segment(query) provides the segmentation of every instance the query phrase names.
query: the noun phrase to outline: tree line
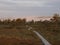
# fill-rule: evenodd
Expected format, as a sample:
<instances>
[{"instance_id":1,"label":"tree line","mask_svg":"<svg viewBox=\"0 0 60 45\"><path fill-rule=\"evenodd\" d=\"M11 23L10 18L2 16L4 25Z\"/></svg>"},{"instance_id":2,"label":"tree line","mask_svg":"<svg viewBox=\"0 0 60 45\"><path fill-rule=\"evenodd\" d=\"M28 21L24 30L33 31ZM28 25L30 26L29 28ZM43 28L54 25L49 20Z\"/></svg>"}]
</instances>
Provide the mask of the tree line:
<instances>
[{"instance_id":1,"label":"tree line","mask_svg":"<svg viewBox=\"0 0 60 45\"><path fill-rule=\"evenodd\" d=\"M10 24L17 25L21 25L26 24L31 25L36 24L45 23L46 25L50 25L47 23L60 23L60 18L59 14L54 14L52 18L49 20L48 20L40 21L42 20L38 21L33 21L35 20L29 21L27 22L25 18L23 19L19 18L11 20L12 19L6 19L2 21L1 19L0 21L0 25L4 25L2 24L6 25L10 25L8 24L12 25Z\"/></svg>"}]
</instances>

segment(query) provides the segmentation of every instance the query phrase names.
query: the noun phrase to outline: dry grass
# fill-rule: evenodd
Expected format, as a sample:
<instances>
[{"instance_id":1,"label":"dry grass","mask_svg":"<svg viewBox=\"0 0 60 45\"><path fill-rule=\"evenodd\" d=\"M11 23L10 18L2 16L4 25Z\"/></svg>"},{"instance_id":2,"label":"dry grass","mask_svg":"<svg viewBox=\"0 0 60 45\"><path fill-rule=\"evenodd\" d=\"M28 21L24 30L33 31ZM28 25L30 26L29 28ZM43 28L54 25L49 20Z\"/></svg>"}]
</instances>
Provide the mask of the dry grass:
<instances>
[{"instance_id":1,"label":"dry grass","mask_svg":"<svg viewBox=\"0 0 60 45\"><path fill-rule=\"evenodd\" d=\"M51 26L47 26L46 28L46 24L44 27L43 24L40 24L40 25L33 27L35 26L31 26L35 29L34 30L38 31L41 35L53 45L60 45L60 25L56 26L58 27ZM49 25L49 24L48 23L48 25ZM52 23L52 25L53 25L53 24Z\"/></svg>"},{"instance_id":2,"label":"dry grass","mask_svg":"<svg viewBox=\"0 0 60 45\"><path fill-rule=\"evenodd\" d=\"M22 30L14 28L12 29L6 29L2 28L4 29L0 29L0 45L42 45L42 43L40 39L31 31L29 31L25 29L20 29Z\"/></svg>"},{"instance_id":3,"label":"dry grass","mask_svg":"<svg viewBox=\"0 0 60 45\"><path fill-rule=\"evenodd\" d=\"M42 45L42 44L39 40L33 39L25 39L21 38L9 37L0 37L0 45Z\"/></svg>"}]
</instances>

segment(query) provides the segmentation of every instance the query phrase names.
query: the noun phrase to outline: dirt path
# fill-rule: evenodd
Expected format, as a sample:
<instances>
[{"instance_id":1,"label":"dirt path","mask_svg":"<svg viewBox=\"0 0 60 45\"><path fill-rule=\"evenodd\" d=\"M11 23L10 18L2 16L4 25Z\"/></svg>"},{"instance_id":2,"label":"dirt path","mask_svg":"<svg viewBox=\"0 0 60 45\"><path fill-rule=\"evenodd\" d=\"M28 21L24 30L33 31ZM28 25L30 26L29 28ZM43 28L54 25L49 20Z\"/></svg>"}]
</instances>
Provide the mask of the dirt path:
<instances>
[{"instance_id":1,"label":"dirt path","mask_svg":"<svg viewBox=\"0 0 60 45\"><path fill-rule=\"evenodd\" d=\"M37 32L37 31L33 31L42 41L44 45L51 45L45 38L41 36L42 35Z\"/></svg>"}]
</instances>

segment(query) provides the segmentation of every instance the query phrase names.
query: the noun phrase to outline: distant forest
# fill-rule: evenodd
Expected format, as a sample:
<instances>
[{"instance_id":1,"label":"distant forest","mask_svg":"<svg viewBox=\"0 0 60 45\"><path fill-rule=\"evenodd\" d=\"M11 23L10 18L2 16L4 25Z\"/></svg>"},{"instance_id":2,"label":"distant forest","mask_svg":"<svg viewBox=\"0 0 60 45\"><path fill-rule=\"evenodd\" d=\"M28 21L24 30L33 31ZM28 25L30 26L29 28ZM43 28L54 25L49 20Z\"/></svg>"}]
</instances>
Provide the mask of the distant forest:
<instances>
[{"instance_id":1,"label":"distant forest","mask_svg":"<svg viewBox=\"0 0 60 45\"><path fill-rule=\"evenodd\" d=\"M12 28L16 26L24 26L28 25L34 27L36 27L41 30L41 29L45 28L46 30L50 29L48 30L58 31L59 33L60 29L60 18L59 14L54 14L52 18L49 20L40 21L42 20L38 21L36 21L32 20L27 22L25 18L23 19L19 18L11 20L12 19L6 19L2 21L1 19L0 22L0 26L5 25L6 28L6 26L11 29Z\"/></svg>"},{"instance_id":2,"label":"distant forest","mask_svg":"<svg viewBox=\"0 0 60 45\"><path fill-rule=\"evenodd\" d=\"M50 30L54 29L52 30L56 31L54 30L60 30L60 18L59 14L54 14L52 18L49 20L40 21L42 20L38 21L36 21L32 20L27 22L25 18L23 19L19 18L11 20L12 19L6 19L2 21L1 19L0 22L0 26L3 25L10 27L8 28L13 28L15 26L27 26L25 25L34 26L32 27L37 26L38 28L39 29L40 29L44 27Z\"/></svg>"},{"instance_id":3,"label":"distant forest","mask_svg":"<svg viewBox=\"0 0 60 45\"><path fill-rule=\"evenodd\" d=\"M27 22L25 18L23 19L19 18L11 20L12 19L6 19L2 21L1 19L0 21L0 25L4 24L7 25L5 24L9 25L7 24L17 25L30 24L35 24L39 22L44 23L60 23L60 18L59 14L54 14L52 18L49 20L40 21L42 20L38 21L36 21L32 20Z\"/></svg>"}]
</instances>

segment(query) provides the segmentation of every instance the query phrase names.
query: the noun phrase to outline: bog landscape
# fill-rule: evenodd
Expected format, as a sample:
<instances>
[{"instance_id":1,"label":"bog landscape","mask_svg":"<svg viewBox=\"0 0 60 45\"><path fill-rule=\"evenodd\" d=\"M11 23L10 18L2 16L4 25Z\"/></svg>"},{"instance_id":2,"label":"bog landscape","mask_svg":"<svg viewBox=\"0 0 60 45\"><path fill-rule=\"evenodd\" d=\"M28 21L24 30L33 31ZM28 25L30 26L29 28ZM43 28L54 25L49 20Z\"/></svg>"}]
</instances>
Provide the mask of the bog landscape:
<instances>
[{"instance_id":1,"label":"bog landscape","mask_svg":"<svg viewBox=\"0 0 60 45\"><path fill-rule=\"evenodd\" d=\"M0 45L60 45L60 0L0 0Z\"/></svg>"}]
</instances>

